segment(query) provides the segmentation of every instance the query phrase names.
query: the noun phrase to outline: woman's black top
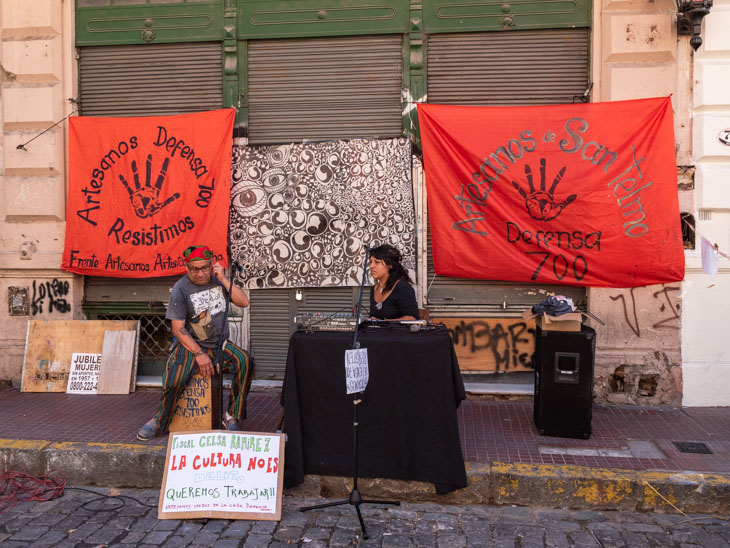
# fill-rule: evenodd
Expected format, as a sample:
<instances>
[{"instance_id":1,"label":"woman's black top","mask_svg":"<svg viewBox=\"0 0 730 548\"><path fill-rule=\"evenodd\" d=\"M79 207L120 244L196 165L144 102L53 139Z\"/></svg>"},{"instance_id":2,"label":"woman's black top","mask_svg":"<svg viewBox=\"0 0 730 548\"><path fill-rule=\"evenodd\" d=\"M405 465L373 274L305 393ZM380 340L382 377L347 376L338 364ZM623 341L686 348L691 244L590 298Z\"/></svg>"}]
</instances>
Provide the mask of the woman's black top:
<instances>
[{"instance_id":1,"label":"woman's black top","mask_svg":"<svg viewBox=\"0 0 730 548\"><path fill-rule=\"evenodd\" d=\"M370 316L379 319L392 319L399 318L403 316L411 316L418 319L419 315L418 307L413 287L401 279L395 286L389 296L381 303L376 303L374 296L374 288L371 288L370 301Z\"/></svg>"}]
</instances>

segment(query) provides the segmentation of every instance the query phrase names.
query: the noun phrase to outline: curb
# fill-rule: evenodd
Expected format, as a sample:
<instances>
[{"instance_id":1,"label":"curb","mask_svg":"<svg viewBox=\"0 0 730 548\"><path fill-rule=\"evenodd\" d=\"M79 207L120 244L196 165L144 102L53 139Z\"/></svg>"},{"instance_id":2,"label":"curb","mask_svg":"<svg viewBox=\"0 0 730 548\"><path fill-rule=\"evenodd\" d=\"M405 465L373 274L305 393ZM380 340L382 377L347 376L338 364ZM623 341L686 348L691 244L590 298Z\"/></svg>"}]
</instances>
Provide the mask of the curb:
<instances>
[{"instance_id":1,"label":"curb","mask_svg":"<svg viewBox=\"0 0 730 548\"><path fill-rule=\"evenodd\" d=\"M675 472L594 468L566 465L539 465L495 462L491 463L467 463L467 487L445 495L437 495L432 483L382 479L358 478L358 487L365 498L435 503L442 505L475 505L484 504L553 507L586 510L648 511L662 513L687 513L730 514L730 475L689 471ZM157 489L161 486L167 446L95 443L36 441L0 439L0 466L4 470L18 470L33 475L62 475L70 484ZM352 488L351 478L307 475L303 484L287 491L297 496L347 499Z\"/></svg>"}]
</instances>

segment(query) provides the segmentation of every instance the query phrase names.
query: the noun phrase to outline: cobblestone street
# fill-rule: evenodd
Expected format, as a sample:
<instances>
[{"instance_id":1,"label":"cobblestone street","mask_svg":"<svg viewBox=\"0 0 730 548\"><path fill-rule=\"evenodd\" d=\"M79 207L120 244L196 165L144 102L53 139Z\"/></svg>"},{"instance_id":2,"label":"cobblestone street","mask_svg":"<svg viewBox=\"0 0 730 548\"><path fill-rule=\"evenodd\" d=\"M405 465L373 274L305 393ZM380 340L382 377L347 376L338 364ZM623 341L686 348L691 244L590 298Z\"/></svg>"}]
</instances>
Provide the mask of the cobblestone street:
<instances>
[{"instance_id":1,"label":"cobblestone street","mask_svg":"<svg viewBox=\"0 0 730 548\"><path fill-rule=\"evenodd\" d=\"M269 547L300 546L308 548L353 546L395 548L418 547L456 548L465 547L610 547L730 547L730 520L725 516L638 513L605 511L577 511L507 506L453 506L407 503L400 506L362 505L361 509L370 538L363 540L355 508L350 505L300 512L301 507L322 502L284 495L281 521L203 520L157 520L157 491L85 488L67 488L63 497L51 501L22 503L0 516L0 543L5 548L32 546L86 547L118 546L225 547ZM98 495L123 495L107 499Z\"/></svg>"}]
</instances>

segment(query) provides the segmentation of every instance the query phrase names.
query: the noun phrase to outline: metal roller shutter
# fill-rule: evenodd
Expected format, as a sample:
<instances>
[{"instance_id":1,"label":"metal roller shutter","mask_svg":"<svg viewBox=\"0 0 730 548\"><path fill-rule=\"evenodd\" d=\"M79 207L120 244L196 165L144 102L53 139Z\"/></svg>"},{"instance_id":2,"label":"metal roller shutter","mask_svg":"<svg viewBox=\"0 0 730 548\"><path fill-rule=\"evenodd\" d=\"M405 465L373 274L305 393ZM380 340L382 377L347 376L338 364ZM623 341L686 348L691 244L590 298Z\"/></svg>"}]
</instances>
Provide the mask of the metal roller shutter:
<instances>
[{"instance_id":1,"label":"metal roller shutter","mask_svg":"<svg viewBox=\"0 0 730 548\"><path fill-rule=\"evenodd\" d=\"M359 288L302 288L300 301L296 299L296 289L273 289L251 290L250 321L250 345L256 364L256 379L283 380L290 336L296 329L295 318L298 313L346 313L351 312L359 296Z\"/></svg>"},{"instance_id":2,"label":"metal roller shutter","mask_svg":"<svg viewBox=\"0 0 730 548\"><path fill-rule=\"evenodd\" d=\"M351 313L357 304L357 300L359 296L359 288L346 287L342 288L306 288L302 290L302 301L296 301L296 314L307 313L324 313L328 314L337 313L347 314ZM364 308L367 308L368 290L364 290L363 300L365 301Z\"/></svg>"},{"instance_id":3,"label":"metal roller shutter","mask_svg":"<svg viewBox=\"0 0 730 548\"><path fill-rule=\"evenodd\" d=\"M255 378L270 380L283 378L288 348L289 337L293 331L292 313L293 303L293 294L291 290L283 289L271 289L267 290L250 290L250 349L255 359Z\"/></svg>"},{"instance_id":4,"label":"metal roller shutter","mask_svg":"<svg viewBox=\"0 0 730 548\"><path fill-rule=\"evenodd\" d=\"M220 43L173 44L79 47L79 85L81 114L87 116L136 116L161 115L218 109L222 107L222 51ZM121 280L112 278L86 276L85 296L92 302L123 301L168 300L148 296L150 286L171 286L178 277L166 279Z\"/></svg>"},{"instance_id":5,"label":"metal roller shutter","mask_svg":"<svg viewBox=\"0 0 730 548\"><path fill-rule=\"evenodd\" d=\"M222 98L223 90L222 45L217 42L197 43L79 47L79 76L80 110L83 116L141 116L175 114L210 110L222 108Z\"/></svg>"},{"instance_id":6,"label":"metal roller shutter","mask_svg":"<svg viewBox=\"0 0 730 548\"><path fill-rule=\"evenodd\" d=\"M78 48L79 60L79 83L80 113L85 116L140 116L176 114L222 108L222 45L218 42L201 43L95 46ZM86 276L85 281L83 309L87 317L103 319L140 319L140 329L139 375L161 375L172 335L164 316L171 287L179 277L128 279Z\"/></svg>"},{"instance_id":7,"label":"metal roller shutter","mask_svg":"<svg viewBox=\"0 0 730 548\"><path fill-rule=\"evenodd\" d=\"M303 39L253 40L248 42L248 87L247 91L249 140L251 145L366 137L391 138L402 134L401 101L403 58L401 34ZM295 328L294 318L301 313L319 313L351 312L359 296L359 288L301 288L302 300L295 300L296 290L252 290L251 321L251 345L257 364L257 378L283 379L289 338Z\"/></svg>"},{"instance_id":8,"label":"metal roller shutter","mask_svg":"<svg viewBox=\"0 0 730 548\"><path fill-rule=\"evenodd\" d=\"M363 36L276 40L257 40L248 42L248 115L250 144L267 144L363 137L391 138L402 134L401 102L403 59L401 35Z\"/></svg>"},{"instance_id":9,"label":"metal roller shutter","mask_svg":"<svg viewBox=\"0 0 730 548\"><path fill-rule=\"evenodd\" d=\"M572 299L576 305L584 307L586 303L586 295L585 288L576 286L527 284L520 282L492 281L458 278L440 277L435 275L432 259L432 243L429 229L427 246L428 252L426 289L426 299L431 317L516 317L521 315L524 310L533 304L542 301L549 295L563 295Z\"/></svg>"},{"instance_id":10,"label":"metal roller shutter","mask_svg":"<svg viewBox=\"0 0 730 548\"><path fill-rule=\"evenodd\" d=\"M583 95L589 84L589 29L580 28L478 33L429 35L427 45L428 103L471 105L527 105L571 103L576 95ZM432 316L461 316L502 317L516 316L533 303L541 301L549 294L562 294L584 305L586 298L585 288L559 285L544 285L439 277L434 275L430 233L429 229L427 258L427 302Z\"/></svg>"},{"instance_id":11,"label":"metal roller shutter","mask_svg":"<svg viewBox=\"0 0 730 548\"><path fill-rule=\"evenodd\" d=\"M472 105L529 105L571 103L575 95L583 95L588 86L589 72L589 28L432 35L428 37L427 48L428 103Z\"/></svg>"},{"instance_id":12,"label":"metal roller shutter","mask_svg":"<svg viewBox=\"0 0 730 548\"><path fill-rule=\"evenodd\" d=\"M169 44L79 47L79 85L81 114L87 116L136 116L161 115L218 109L222 107L222 49L220 43ZM161 288L163 298L149 295L151 288L172 285L177 278L120 280L112 278L87 276L85 292L87 301L94 302L123 301L140 302L151 300L167 302L168 292Z\"/></svg>"}]
</instances>

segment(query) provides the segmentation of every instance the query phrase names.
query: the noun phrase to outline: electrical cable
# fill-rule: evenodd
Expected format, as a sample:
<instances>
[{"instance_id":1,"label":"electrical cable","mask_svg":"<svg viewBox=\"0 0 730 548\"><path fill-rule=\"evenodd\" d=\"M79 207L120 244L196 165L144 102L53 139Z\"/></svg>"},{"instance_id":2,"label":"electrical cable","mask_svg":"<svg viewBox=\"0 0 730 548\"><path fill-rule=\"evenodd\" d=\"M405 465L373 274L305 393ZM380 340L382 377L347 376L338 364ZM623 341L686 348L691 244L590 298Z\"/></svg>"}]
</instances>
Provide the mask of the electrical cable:
<instances>
[{"instance_id":1,"label":"electrical cable","mask_svg":"<svg viewBox=\"0 0 730 548\"><path fill-rule=\"evenodd\" d=\"M111 511L118 510L125 506L125 499L133 501L142 506L149 508L156 508L157 504L151 505L129 496L119 494L107 495L85 488L67 486L65 479L59 475L43 475L35 477L23 472L4 470L0 477L0 515L11 511L17 504L25 502L46 502L63 496L66 491L72 490L90 493L98 497L84 503L81 508L92 511ZM103 503L112 500L116 503L111 507L103 507ZM103 501L101 507L92 507L92 505Z\"/></svg>"},{"instance_id":2,"label":"electrical cable","mask_svg":"<svg viewBox=\"0 0 730 548\"><path fill-rule=\"evenodd\" d=\"M107 511L118 510L125 506L125 499L133 501L144 507L151 508L157 508L158 504L147 504L133 497L119 494L117 495L106 495L92 490L79 487L66 487L66 490L71 490L87 492L95 495L99 495L98 497L88 501L81 505L81 508L92 511ZM108 501L111 500L120 503L115 506L110 508L92 508L91 505L100 501Z\"/></svg>"},{"instance_id":3,"label":"electrical cable","mask_svg":"<svg viewBox=\"0 0 730 548\"><path fill-rule=\"evenodd\" d=\"M55 478L49 475L34 477L22 472L4 470L0 476L0 515L10 511L19 503L26 502L44 502L62 496L66 485L65 478Z\"/></svg>"}]
</instances>

